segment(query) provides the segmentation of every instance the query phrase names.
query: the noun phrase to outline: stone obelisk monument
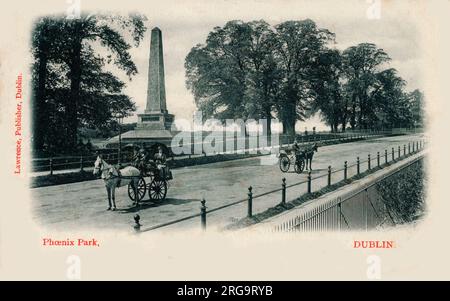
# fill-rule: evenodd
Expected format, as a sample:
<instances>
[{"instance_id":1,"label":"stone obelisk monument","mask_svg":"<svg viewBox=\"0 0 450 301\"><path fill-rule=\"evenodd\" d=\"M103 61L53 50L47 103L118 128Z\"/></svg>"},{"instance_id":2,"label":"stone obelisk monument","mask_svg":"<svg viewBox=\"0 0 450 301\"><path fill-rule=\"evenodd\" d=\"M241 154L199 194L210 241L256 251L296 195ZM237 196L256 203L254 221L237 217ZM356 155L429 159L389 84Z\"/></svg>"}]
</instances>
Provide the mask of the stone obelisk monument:
<instances>
[{"instance_id":1,"label":"stone obelisk monument","mask_svg":"<svg viewBox=\"0 0 450 301\"><path fill-rule=\"evenodd\" d=\"M165 83L163 54L162 35L160 28L154 27L151 32L151 40L149 64L148 77L147 97L146 108L143 114L138 114L138 120L137 129L157 130L162 131L166 130L170 131L174 116L168 113L166 103Z\"/></svg>"},{"instance_id":2,"label":"stone obelisk monument","mask_svg":"<svg viewBox=\"0 0 450 301\"><path fill-rule=\"evenodd\" d=\"M138 120L136 128L123 134L121 137L123 143L136 143L140 144L144 143L161 143L169 145L174 133L170 130L174 119L174 115L168 113L166 102L164 66L163 53L162 34L160 28L154 27L151 32L150 52L149 61L148 80L146 106L144 113L138 115ZM118 137L115 137L108 141L108 145L112 146L118 142Z\"/></svg>"}]
</instances>

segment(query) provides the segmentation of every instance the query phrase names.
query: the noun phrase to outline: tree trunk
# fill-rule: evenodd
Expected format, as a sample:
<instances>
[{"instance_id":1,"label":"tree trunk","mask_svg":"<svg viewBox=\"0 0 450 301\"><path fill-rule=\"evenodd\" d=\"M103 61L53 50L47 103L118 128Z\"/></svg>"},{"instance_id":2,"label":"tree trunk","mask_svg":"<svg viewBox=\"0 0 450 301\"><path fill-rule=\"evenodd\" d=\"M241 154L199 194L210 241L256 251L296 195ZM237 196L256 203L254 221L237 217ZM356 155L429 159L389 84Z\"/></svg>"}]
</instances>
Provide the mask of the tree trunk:
<instances>
[{"instance_id":1,"label":"tree trunk","mask_svg":"<svg viewBox=\"0 0 450 301\"><path fill-rule=\"evenodd\" d=\"M352 130L354 130L356 126L356 110L355 106L353 106L351 115L350 119L350 123Z\"/></svg>"},{"instance_id":2,"label":"tree trunk","mask_svg":"<svg viewBox=\"0 0 450 301\"><path fill-rule=\"evenodd\" d=\"M262 134L266 134L268 138L269 137L271 136L271 117L268 117L267 120L267 126L265 130L266 132Z\"/></svg>"},{"instance_id":3,"label":"tree trunk","mask_svg":"<svg viewBox=\"0 0 450 301\"><path fill-rule=\"evenodd\" d=\"M283 133L293 137L295 137L295 124L297 119L296 110L297 101L296 98L296 93L292 91L291 92L287 94L292 96L288 96L288 100L284 106L282 107L283 111L281 117L283 125Z\"/></svg>"},{"instance_id":4,"label":"tree trunk","mask_svg":"<svg viewBox=\"0 0 450 301\"><path fill-rule=\"evenodd\" d=\"M264 116L267 122L266 121L266 126L267 127L263 128L263 135L267 135L267 137L270 137L271 135L271 121L272 116L271 114L271 110L270 108L266 108L264 114L266 115Z\"/></svg>"},{"instance_id":5,"label":"tree trunk","mask_svg":"<svg viewBox=\"0 0 450 301\"><path fill-rule=\"evenodd\" d=\"M288 120L285 122L283 122L283 133L284 133L290 136L295 136L295 126L296 120L294 119L292 120Z\"/></svg>"},{"instance_id":6,"label":"tree trunk","mask_svg":"<svg viewBox=\"0 0 450 301\"><path fill-rule=\"evenodd\" d=\"M76 22L74 30L74 40L72 44L72 53L70 67L70 81L71 81L69 98L67 104L66 108L67 128L67 148L74 148L77 144L78 114L78 102L80 97L81 83L81 51L82 47L81 30L81 24L78 22Z\"/></svg>"},{"instance_id":7,"label":"tree trunk","mask_svg":"<svg viewBox=\"0 0 450 301\"><path fill-rule=\"evenodd\" d=\"M45 140L46 126L48 126L48 111L46 107L45 96L46 96L45 87L46 89L47 69L48 55L49 45L45 42L43 37L46 33L45 28L41 34L41 38L39 43L38 56L38 61L39 63L37 73L37 84L35 88L33 107L33 118L32 122L33 126L33 147L35 151L39 151L43 150L44 142Z\"/></svg>"},{"instance_id":8,"label":"tree trunk","mask_svg":"<svg viewBox=\"0 0 450 301\"><path fill-rule=\"evenodd\" d=\"M346 128L346 123L347 125L346 119L343 118L341 122L342 128L342 132L345 132Z\"/></svg>"},{"instance_id":9,"label":"tree trunk","mask_svg":"<svg viewBox=\"0 0 450 301\"><path fill-rule=\"evenodd\" d=\"M338 131L338 129L339 123L337 119L334 123L334 132L337 133Z\"/></svg>"}]
</instances>

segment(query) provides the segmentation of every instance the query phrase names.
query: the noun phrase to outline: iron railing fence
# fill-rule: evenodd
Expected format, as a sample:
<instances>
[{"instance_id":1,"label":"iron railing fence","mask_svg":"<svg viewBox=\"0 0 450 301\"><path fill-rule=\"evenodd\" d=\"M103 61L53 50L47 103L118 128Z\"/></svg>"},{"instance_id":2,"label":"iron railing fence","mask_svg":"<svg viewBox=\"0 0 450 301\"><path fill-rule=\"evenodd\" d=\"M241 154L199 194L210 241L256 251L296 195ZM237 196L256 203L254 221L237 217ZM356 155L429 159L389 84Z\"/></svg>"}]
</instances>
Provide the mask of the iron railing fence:
<instances>
[{"instance_id":1,"label":"iron railing fence","mask_svg":"<svg viewBox=\"0 0 450 301\"><path fill-rule=\"evenodd\" d=\"M339 231L346 230L370 230L381 226L387 223L391 224L395 224L387 207L377 190L377 185L385 181L399 173L422 162L424 157L422 155L409 163L394 170L383 177L357 190L345 197L339 197L317 205L288 218L271 229L274 232L317 232L337 230Z\"/></svg>"},{"instance_id":2,"label":"iron railing fence","mask_svg":"<svg viewBox=\"0 0 450 301\"><path fill-rule=\"evenodd\" d=\"M396 134L418 133L419 129L392 129L388 130L365 130L367 131L348 130L345 132L334 133L328 132L317 132L306 135L297 135L296 139L300 144L332 142L337 140L342 142L350 140L366 139L372 137L382 136ZM35 158L31 160L32 172L41 172L48 171L51 176L55 170L76 170L83 171L85 168L92 167L98 154L92 154L90 155L68 156L54 156L42 158ZM251 147L248 137L241 139L245 139L244 148L238 148L239 144L236 141L242 138L237 138L233 140L233 151L224 151L211 153L174 155L171 159L189 159L197 157L207 156L221 154L255 152L262 149L270 150L292 144L294 140L293 136L284 135L280 135L279 143L274 145L270 145L270 139L267 139L267 146L258 148ZM126 152L122 151L120 155L117 149L99 149L97 152L103 153L105 159L108 163L115 164L122 163L120 164L127 165L132 163L132 152ZM188 144L191 148L191 153L194 153L195 144ZM223 149L227 149L225 143Z\"/></svg>"}]
</instances>

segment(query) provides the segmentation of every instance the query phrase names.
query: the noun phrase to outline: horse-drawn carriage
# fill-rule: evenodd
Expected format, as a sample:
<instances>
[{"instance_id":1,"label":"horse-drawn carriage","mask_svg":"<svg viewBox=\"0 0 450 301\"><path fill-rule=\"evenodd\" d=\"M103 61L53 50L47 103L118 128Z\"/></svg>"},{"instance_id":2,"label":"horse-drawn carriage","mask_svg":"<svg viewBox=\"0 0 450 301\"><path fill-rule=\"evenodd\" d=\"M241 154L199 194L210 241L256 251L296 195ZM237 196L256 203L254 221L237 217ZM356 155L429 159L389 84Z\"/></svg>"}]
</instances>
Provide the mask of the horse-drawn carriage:
<instances>
[{"instance_id":1,"label":"horse-drawn carriage","mask_svg":"<svg viewBox=\"0 0 450 301\"><path fill-rule=\"evenodd\" d=\"M318 148L317 144L301 146L295 143L294 145L283 148L280 148L279 155L279 167L282 172L288 172L292 163L294 165L294 169L296 173L302 173L306 166L307 171L308 169L308 162L311 170L311 163L313 154Z\"/></svg>"},{"instance_id":2,"label":"horse-drawn carriage","mask_svg":"<svg viewBox=\"0 0 450 301\"><path fill-rule=\"evenodd\" d=\"M151 149L147 149L133 145L129 145L124 148L130 147L134 149L132 164L123 168L109 164L104 160L102 155L98 156L94 164L94 175L100 174L102 179L105 181L105 185L108 195L108 199L109 205L108 210L116 208L115 199L115 190L117 187L128 186L128 197L137 205L144 197L148 190L149 199L155 201L161 201L165 199L168 188L168 181L172 179L172 174L166 160L167 154L164 153L162 146L157 146L158 152L151 152ZM167 147L165 151L167 153Z\"/></svg>"},{"instance_id":3,"label":"horse-drawn carriage","mask_svg":"<svg viewBox=\"0 0 450 301\"><path fill-rule=\"evenodd\" d=\"M168 184L167 186L168 181L172 179L172 173L167 165L160 165L153 162L145 163L145 168L140 168L140 175L135 188L133 182L128 183L128 194L129 198L135 202L141 201L144 197L147 191L149 196L150 200L160 201L165 199L167 192Z\"/></svg>"},{"instance_id":4,"label":"horse-drawn carriage","mask_svg":"<svg viewBox=\"0 0 450 301\"><path fill-rule=\"evenodd\" d=\"M169 180L172 180L172 174L168 165L167 166L166 158L169 152L165 146L160 144L155 144L146 150L144 145L141 149L136 145L132 144L126 146L134 149L134 154L132 160L134 165L140 172L139 180L136 182L130 182L128 186L128 197L135 202L138 202L143 199L147 191L149 196L150 200L160 201L165 199L167 192L168 185L167 184Z\"/></svg>"}]
</instances>

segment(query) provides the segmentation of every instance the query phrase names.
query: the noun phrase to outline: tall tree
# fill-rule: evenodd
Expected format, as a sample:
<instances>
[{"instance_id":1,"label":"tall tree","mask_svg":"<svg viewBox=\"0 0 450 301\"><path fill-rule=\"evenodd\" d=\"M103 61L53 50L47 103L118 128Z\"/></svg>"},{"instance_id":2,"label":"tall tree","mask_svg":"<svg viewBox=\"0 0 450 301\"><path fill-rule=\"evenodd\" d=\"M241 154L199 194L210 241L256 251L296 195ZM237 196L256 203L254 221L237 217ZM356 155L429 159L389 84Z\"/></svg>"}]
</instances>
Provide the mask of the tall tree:
<instances>
[{"instance_id":1,"label":"tall tree","mask_svg":"<svg viewBox=\"0 0 450 301\"><path fill-rule=\"evenodd\" d=\"M413 125L415 127L423 127L424 125L424 96L422 92L420 90L416 89L408 94L407 97L409 98Z\"/></svg>"},{"instance_id":2,"label":"tall tree","mask_svg":"<svg viewBox=\"0 0 450 301\"><path fill-rule=\"evenodd\" d=\"M263 129L267 135L271 135L271 122L273 118L273 112L277 101L280 96L280 87L282 79L282 74L278 67L276 58L274 54L274 48L276 44L276 38L274 33L269 24L264 21L255 21L248 23L251 29L251 36L250 48L248 52L249 59L249 73L246 92L246 110L245 114L250 118L266 119L267 123L267 127Z\"/></svg>"},{"instance_id":3,"label":"tall tree","mask_svg":"<svg viewBox=\"0 0 450 301\"><path fill-rule=\"evenodd\" d=\"M245 23L241 21L230 21L223 27L216 27L208 36L204 45L200 44L191 49L185 60L186 76L186 85L193 93L196 104L203 113L205 118L209 118L213 117L223 121L226 119L245 118L246 116L245 98L247 81L249 74L249 60L248 56L250 48L251 38L251 28Z\"/></svg>"},{"instance_id":4,"label":"tall tree","mask_svg":"<svg viewBox=\"0 0 450 301\"><path fill-rule=\"evenodd\" d=\"M390 68L377 73L374 93L372 93L373 103L372 102L373 108L367 111L371 114L367 116L367 125L373 128L389 128L406 126L410 123L411 117L409 110L409 104L405 94L403 91L406 83L402 78L397 75L397 70Z\"/></svg>"},{"instance_id":5,"label":"tall tree","mask_svg":"<svg viewBox=\"0 0 450 301\"><path fill-rule=\"evenodd\" d=\"M117 98L121 99L124 114L135 107L125 95L118 96L125 84L110 73L100 71L108 62L125 71L130 78L137 73L137 68L132 60L129 51L132 45L126 41L128 36L137 47L146 29L143 22L145 18L139 15L123 16L108 16L104 15L84 16L71 20L61 17L47 17L38 21L33 32L33 51L35 58L34 70L35 102L37 108L34 120L36 130L34 133L36 149L43 149L45 134L42 128L48 124L42 121L51 116L53 112L48 112L49 108L58 109L58 115L65 114L51 120L59 120L61 124L60 131L64 132L66 149L72 149L77 143L77 134L80 123L92 121L108 111L107 120L112 118L112 106L117 106ZM86 115L85 107L90 102L105 105L99 113ZM55 76L65 75L60 83L66 83L66 86L56 85L49 80L50 72ZM100 89L115 94L108 97L109 101L103 101L99 94ZM82 80L92 73L97 77ZM103 46L106 51L99 51L99 46ZM96 85L99 89L95 90Z\"/></svg>"},{"instance_id":6,"label":"tall tree","mask_svg":"<svg viewBox=\"0 0 450 301\"><path fill-rule=\"evenodd\" d=\"M127 17L115 16L96 15L92 16L83 16L80 18L66 21L64 25L67 33L69 47L67 54L67 63L70 69L69 75L70 81L70 92L66 108L67 118L67 138L70 145L75 145L77 141L77 131L79 123L78 110L81 94L81 80L83 69L88 67L82 59L83 50L90 46L88 42L97 42L108 50L114 57L113 62L116 66L125 71L130 78L137 73L137 68L132 60L129 51L131 46L123 36L121 30L125 29L129 31L132 36L135 46L138 46L143 37L145 30L142 16L134 15ZM110 55L107 59L111 59Z\"/></svg>"},{"instance_id":7,"label":"tall tree","mask_svg":"<svg viewBox=\"0 0 450 301\"><path fill-rule=\"evenodd\" d=\"M378 48L375 44L369 43L361 43L356 46L348 47L343 53L343 58L345 74L347 78L347 91L351 91L351 95L352 107L350 124L354 127L357 125L362 128L367 128L368 124L367 117L373 115L372 111L375 107L373 103L373 96L377 91L378 87L376 86L377 78L376 76L383 64L389 61L390 59L386 52L382 49Z\"/></svg>"},{"instance_id":8,"label":"tall tree","mask_svg":"<svg viewBox=\"0 0 450 301\"><path fill-rule=\"evenodd\" d=\"M283 73L282 96L277 105L277 109L279 117L283 124L283 132L291 135L295 135L295 125L297 120L303 120L307 111L310 107L312 97L311 90L311 72L313 64L318 58L319 53L326 47L326 44L334 39L334 34L326 29L318 28L316 24L310 19L299 21L287 21L275 26L276 38L277 39L276 52L279 62L279 67Z\"/></svg>"},{"instance_id":9,"label":"tall tree","mask_svg":"<svg viewBox=\"0 0 450 301\"><path fill-rule=\"evenodd\" d=\"M319 111L322 116L324 121L330 126L332 132L337 132L339 124L344 124L343 120L345 119L345 110L341 84L340 80L342 72L342 61L340 51L333 49L327 49L320 53L317 60L313 63L311 82L312 91L314 92L314 101L312 104L312 108L313 112Z\"/></svg>"},{"instance_id":10,"label":"tall tree","mask_svg":"<svg viewBox=\"0 0 450 301\"><path fill-rule=\"evenodd\" d=\"M31 43L31 50L35 60L32 69L33 93L32 112L33 120L32 124L33 130L33 149L42 149L45 142L46 125L48 125L48 116L46 100L46 87L49 70L49 61L57 59L61 52L61 44L59 40L61 33L59 21L49 17L45 17L38 20L35 24L32 32Z\"/></svg>"}]
</instances>

